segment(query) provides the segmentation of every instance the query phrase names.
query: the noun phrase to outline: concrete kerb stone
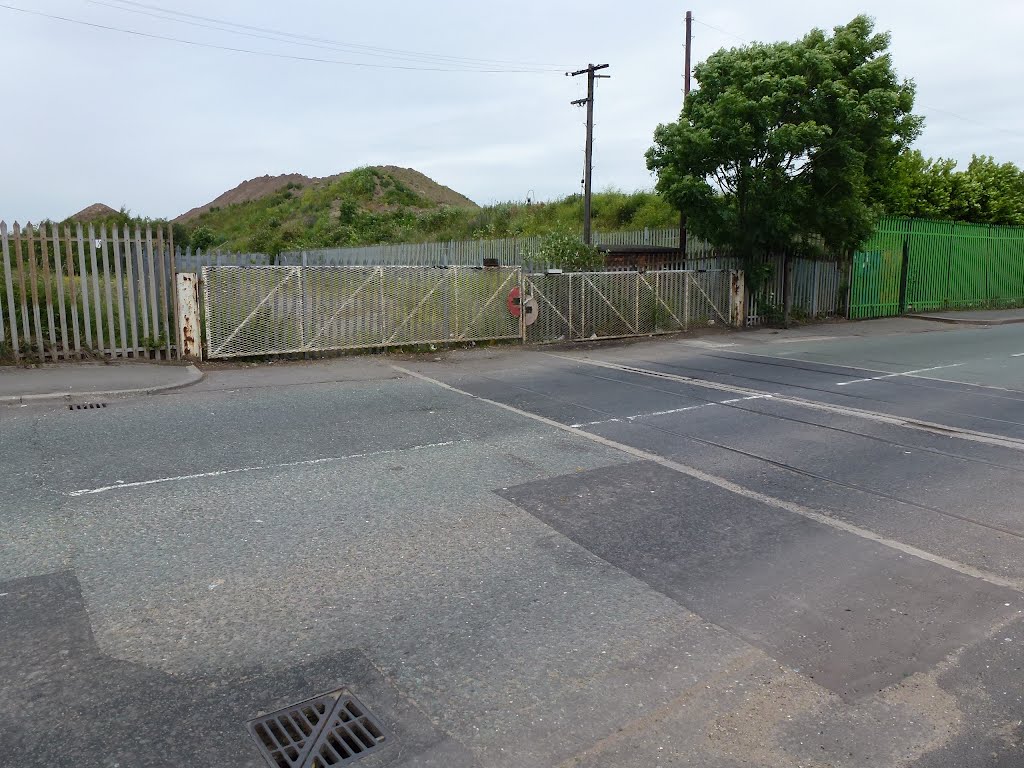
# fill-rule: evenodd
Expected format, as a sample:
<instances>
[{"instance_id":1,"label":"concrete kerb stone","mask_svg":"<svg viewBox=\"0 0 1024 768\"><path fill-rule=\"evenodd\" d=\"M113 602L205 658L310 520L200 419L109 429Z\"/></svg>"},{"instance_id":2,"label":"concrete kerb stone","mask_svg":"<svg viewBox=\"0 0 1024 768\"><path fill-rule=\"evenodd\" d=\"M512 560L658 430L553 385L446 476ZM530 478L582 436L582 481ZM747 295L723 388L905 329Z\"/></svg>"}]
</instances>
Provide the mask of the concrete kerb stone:
<instances>
[{"instance_id":1,"label":"concrete kerb stone","mask_svg":"<svg viewBox=\"0 0 1024 768\"><path fill-rule=\"evenodd\" d=\"M941 323L980 326L999 326L1013 324L1024 323L1024 315L1019 317L1001 318L993 318L987 319L983 318L959 317L955 314L935 315L922 313L906 314L905 317Z\"/></svg>"},{"instance_id":2,"label":"concrete kerb stone","mask_svg":"<svg viewBox=\"0 0 1024 768\"><path fill-rule=\"evenodd\" d=\"M202 381L206 374L194 365L189 365L184 368L188 375L188 380L162 385L157 385L131 389L100 390L42 393L23 395L0 396L0 405L12 405L57 401L72 402L76 399L85 398L142 396L163 393L192 386Z\"/></svg>"}]
</instances>

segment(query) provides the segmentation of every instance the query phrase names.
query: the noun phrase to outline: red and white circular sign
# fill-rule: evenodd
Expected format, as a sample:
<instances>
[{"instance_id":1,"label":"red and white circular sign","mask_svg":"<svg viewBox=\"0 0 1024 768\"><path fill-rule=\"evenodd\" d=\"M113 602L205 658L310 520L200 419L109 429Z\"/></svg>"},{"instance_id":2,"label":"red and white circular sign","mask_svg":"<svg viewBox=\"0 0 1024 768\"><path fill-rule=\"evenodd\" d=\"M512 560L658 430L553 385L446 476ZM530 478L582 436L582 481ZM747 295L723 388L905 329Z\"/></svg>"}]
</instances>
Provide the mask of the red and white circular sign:
<instances>
[{"instance_id":1,"label":"red and white circular sign","mask_svg":"<svg viewBox=\"0 0 1024 768\"><path fill-rule=\"evenodd\" d=\"M521 316L522 310L521 292L519 288L515 287L510 292L507 299L507 304L508 310L512 316L517 318Z\"/></svg>"}]
</instances>

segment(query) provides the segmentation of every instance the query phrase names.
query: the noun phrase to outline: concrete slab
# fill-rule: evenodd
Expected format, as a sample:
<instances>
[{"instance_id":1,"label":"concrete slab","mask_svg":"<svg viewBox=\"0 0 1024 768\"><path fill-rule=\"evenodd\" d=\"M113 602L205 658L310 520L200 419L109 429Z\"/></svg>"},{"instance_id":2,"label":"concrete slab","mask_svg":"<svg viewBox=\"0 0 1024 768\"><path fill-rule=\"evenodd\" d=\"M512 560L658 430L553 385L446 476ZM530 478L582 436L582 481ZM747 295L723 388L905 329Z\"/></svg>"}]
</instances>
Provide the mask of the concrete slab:
<instances>
[{"instance_id":1,"label":"concrete slab","mask_svg":"<svg viewBox=\"0 0 1024 768\"><path fill-rule=\"evenodd\" d=\"M652 463L616 467L510 488L502 494L586 548L676 600L694 612L739 634L789 667L799 669L817 683L849 701L883 689L932 666L963 645L983 639L986 627L1005 614L1017 614L1005 604L1018 598L1017 592L987 584L811 521L734 496Z\"/></svg>"}]
</instances>

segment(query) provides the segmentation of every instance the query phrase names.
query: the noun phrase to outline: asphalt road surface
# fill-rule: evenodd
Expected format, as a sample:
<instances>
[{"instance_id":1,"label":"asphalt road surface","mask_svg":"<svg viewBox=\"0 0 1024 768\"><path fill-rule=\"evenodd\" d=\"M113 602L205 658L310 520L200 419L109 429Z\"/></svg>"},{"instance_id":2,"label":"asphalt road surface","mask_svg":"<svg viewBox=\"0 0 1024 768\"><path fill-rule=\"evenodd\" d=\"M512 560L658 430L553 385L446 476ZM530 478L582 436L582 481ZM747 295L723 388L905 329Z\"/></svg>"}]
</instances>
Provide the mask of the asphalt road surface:
<instances>
[{"instance_id":1,"label":"asphalt road surface","mask_svg":"<svg viewBox=\"0 0 1024 768\"><path fill-rule=\"evenodd\" d=\"M266 766L248 721L326 692L347 689L378 722L383 739L358 761L359 766L805 766L1024 767L1024 325L966 329L905 320L819 327L796 334L734 334L567 348L473 350L435 358L367 358L211 372L203 385L165 395L111 401L105 409L74 411L57 404L0 408L0 766L67 766Z\"/></svg>"}]
</instances>

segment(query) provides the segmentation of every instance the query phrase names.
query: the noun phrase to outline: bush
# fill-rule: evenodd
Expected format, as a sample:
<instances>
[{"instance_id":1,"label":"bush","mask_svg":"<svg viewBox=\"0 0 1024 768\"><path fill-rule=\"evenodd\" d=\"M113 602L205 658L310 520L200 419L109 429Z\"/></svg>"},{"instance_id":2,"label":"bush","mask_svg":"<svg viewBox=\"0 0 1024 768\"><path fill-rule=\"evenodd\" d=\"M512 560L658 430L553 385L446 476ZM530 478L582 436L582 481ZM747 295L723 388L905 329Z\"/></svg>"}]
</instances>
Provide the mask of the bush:
<instances>
[{"instance_id":1,"label":"bush","mask_svg":"<svg viewBox=\"0 0 1024 768\"><path fill-rule=\"evenodd\" d=\"M192 233L190 239L190 245L195 250L207 250L215 241L216 237L211 229L206 226L198 226Z\"/></svg>"},{"instance_id":2,"label":"bush","mask_svg":"<svg viewBox=\"0 0 1024 768\"><path fill-rule=\"evenodd\" d=\"M605 256L593 246L583 243L578 236L565 232L558 232L546 236L542 240L538 254L538 259L558 266L566 271L578 272L599 270L604 266Z\"/></svg>"}]
</instances>

